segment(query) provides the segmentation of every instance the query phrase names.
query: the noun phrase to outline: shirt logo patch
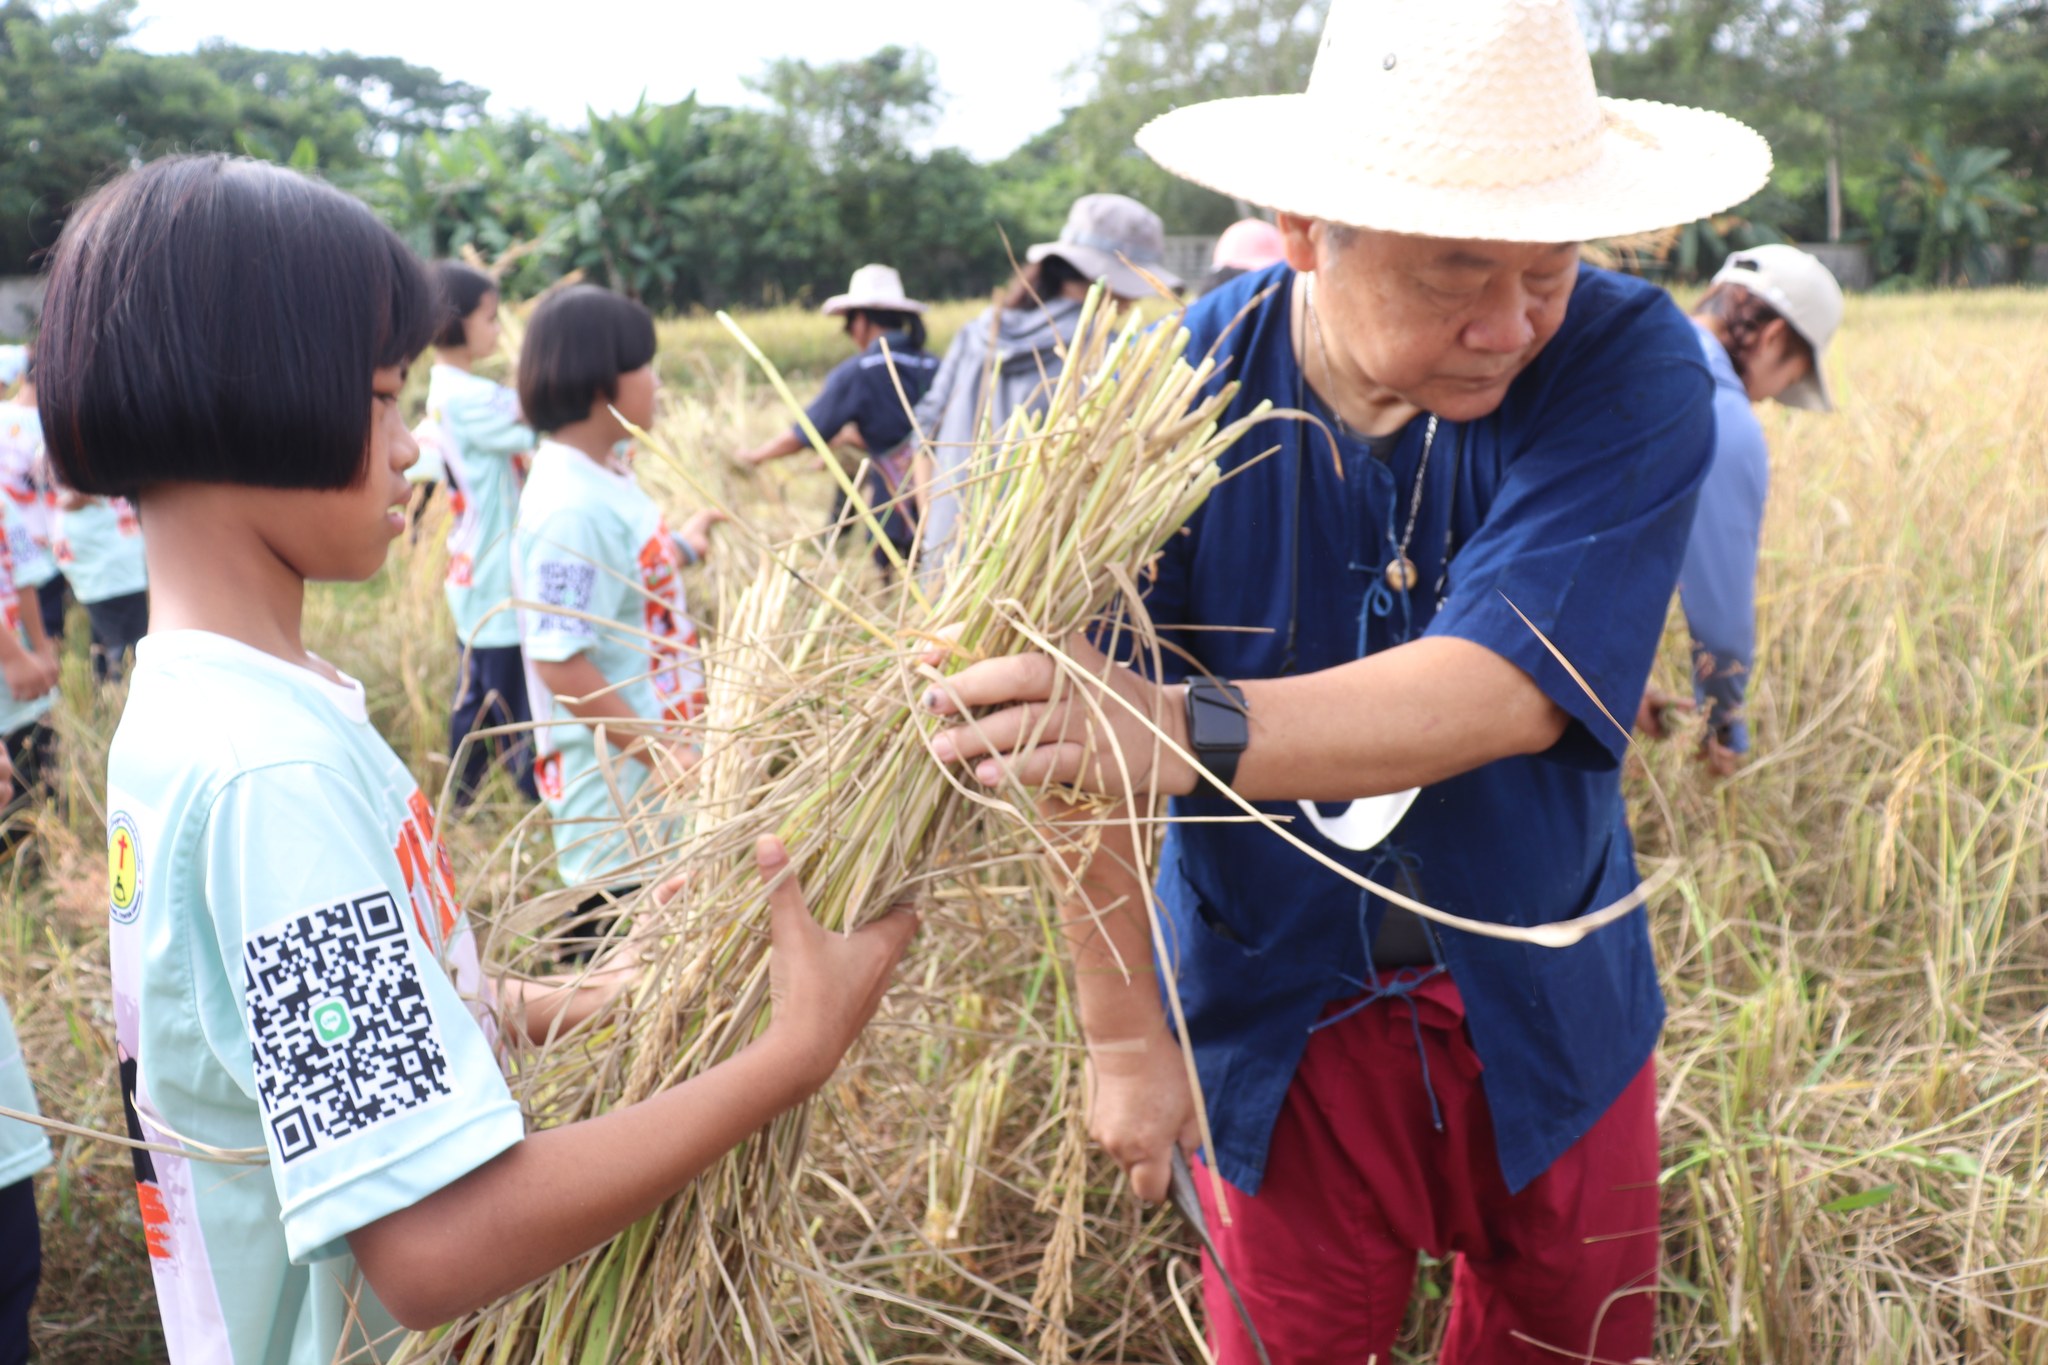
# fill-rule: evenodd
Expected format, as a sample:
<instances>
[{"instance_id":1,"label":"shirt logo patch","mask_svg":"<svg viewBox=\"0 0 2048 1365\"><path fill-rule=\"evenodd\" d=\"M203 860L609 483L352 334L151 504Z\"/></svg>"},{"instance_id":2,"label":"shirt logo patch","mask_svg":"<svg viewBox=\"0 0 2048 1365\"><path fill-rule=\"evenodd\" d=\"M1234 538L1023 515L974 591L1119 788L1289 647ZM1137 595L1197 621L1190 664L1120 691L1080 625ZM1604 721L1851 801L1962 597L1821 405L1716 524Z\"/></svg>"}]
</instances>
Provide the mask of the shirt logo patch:
<instances>
[{"instance_id":1,"label":"shirt logo patch","mask_svg":"<svg viewBox=\"0 0 2048 1365\"><path fill-rule=\"evenodd\" d=\"M379 891L304 912L248 936L243 951L245 999L258 1100L280 1161L286 1165L452 1096L449 1059L420 974L401 903L390 891Z\"/></svg>"},{"instance_id":2,"label":"shirt logo patch","mask_svg":"<svg viewBox=\"0 0 2048 1365\"><path fill-rule=\"evenodd\" d=\"M139 912L139 887L140 867L139 842L134 821L123 811L114 815L109 825L108 854L111 917L115 923L124 925L133 923Z\"/></svg>"}]
</instances>

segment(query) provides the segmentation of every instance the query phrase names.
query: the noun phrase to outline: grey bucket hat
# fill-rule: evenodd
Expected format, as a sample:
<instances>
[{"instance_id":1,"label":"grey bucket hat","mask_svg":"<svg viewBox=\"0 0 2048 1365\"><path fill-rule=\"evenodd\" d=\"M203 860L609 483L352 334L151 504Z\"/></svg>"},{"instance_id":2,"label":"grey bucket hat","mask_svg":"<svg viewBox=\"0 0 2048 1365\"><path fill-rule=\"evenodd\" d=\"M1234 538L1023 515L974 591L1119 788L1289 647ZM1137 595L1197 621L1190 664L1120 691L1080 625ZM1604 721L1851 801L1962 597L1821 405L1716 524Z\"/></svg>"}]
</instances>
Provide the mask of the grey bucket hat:
<instances>
[{"instance_id":1,"label":"grey bucket hat","mask_svg":"<svg viewBox=\"0 0 2048 1365\"><path fill-rule=\"evenodd\" d=\"M1126 300L1146 297L1156 292L1154 280L1172 290L1181 289L1183 281L1164 266L1164 226L1159 216L1133 198L1107 193L1083 196L1074 203L1057 241L1030 246L1026 260L1035 264L1051 256L1061 257L1090 279L1104 282L1111 292Z\"/></svg>"}]
</instances>

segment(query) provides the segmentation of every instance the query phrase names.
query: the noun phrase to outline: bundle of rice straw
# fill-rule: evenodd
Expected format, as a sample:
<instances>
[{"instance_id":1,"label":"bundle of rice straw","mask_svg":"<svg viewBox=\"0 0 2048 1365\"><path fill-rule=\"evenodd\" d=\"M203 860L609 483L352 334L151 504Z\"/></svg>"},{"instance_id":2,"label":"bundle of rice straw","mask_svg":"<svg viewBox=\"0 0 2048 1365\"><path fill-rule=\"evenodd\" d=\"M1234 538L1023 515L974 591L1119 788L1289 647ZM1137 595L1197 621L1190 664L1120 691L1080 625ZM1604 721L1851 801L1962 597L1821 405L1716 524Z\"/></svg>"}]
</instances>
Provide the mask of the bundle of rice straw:
<instances>
[{"instance_id":1,"label":"bundle of rice straw","mask_svg":"<svg viewBox=\"0 0 2048 1365\"><path fill-rule=\"evenodd\" d=\"M768 1004L768 916L750 855L757 835L780 834L817 916L831 928L860 924L935 879L1036 840L1026 792L1007 800L967 789L930 755L922 654L945 641L961 661L1019 651L1084 628L1133 598L1147 563L1208 495L1218 478L1217 457L1264 413L1219 430L1228 388L1204 398L1214 358L1188 359L1183 329L1119 319L1098 294L1089 300L1045 411L1019 415L973 451L951 571L933 599L906 573L878 590L866 565L812 550L764 550L760 572L726 615L706 662L710 736L690 789L693 825L678 854L691 888L666 910L632 906L660 929L630 1003L607 1029L519 1057L515 1084L537 1124L578 1120L648 1097L734 1054L760 1032ZM805 1155L808 1108L781 1118L615 1241L489 1311L406 1346L405 1361L530 1362L868 1359L859 1325L786 1198ZM973 1327L953 1319L947 1328L1014 1357Z\"/></svg>"}]
</instances>

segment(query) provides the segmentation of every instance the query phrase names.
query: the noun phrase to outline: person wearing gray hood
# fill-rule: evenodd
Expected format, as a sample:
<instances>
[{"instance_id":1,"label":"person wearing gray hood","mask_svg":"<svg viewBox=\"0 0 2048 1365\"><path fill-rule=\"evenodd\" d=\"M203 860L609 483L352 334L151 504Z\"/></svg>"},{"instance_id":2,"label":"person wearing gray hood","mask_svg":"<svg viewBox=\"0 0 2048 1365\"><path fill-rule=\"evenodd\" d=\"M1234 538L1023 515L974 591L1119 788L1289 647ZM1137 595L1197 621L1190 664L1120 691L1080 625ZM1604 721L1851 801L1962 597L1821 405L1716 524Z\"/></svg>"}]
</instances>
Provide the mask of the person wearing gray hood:
<instances>
[{"instance_id":1,"label":"person wearing gray hood","mask_svg":"<svg viewBox=\"0 0 2048 1365\"><path fill-rule=\"evenodd\" d=\"M915 470L922 503L920 569L927 581L938 576L951 545L959 512L959 484L975 444L985 432L998 434L1017 410L1042 408L1063 368L1065 344L1073 337L1089 288L1098 281L1120 302L1127 303L1183 284L1163 265L1164 233L1160 217L1134 199L1114 194L1093 194L1075 201L1058 241L1033 245L1010 293L958 332L914 416L926 443Z\"/></svg>"}]
</instances>

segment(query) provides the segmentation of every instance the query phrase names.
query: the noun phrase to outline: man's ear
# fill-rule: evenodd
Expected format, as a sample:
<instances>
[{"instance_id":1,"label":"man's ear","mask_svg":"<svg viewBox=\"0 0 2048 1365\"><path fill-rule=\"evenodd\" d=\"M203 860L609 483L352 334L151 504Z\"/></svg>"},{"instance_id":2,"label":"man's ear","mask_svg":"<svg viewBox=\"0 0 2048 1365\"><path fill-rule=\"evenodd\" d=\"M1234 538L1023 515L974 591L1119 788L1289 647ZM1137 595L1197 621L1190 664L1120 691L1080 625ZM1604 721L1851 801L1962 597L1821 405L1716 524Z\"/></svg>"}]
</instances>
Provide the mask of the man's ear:
<instances>
[{"instance_id":1,"label":"man's ear","mask_svg":"<svg viewBox=\"0 0 2048 1365\"><path fill-rule=\"evenodd\" d=\"M1319 224L1314 219L1283 212L1277 215L1276 224L1282 235L1287 263L1297 271L1315 271L1318 266Z\"/></svg>"}]
</instances>

